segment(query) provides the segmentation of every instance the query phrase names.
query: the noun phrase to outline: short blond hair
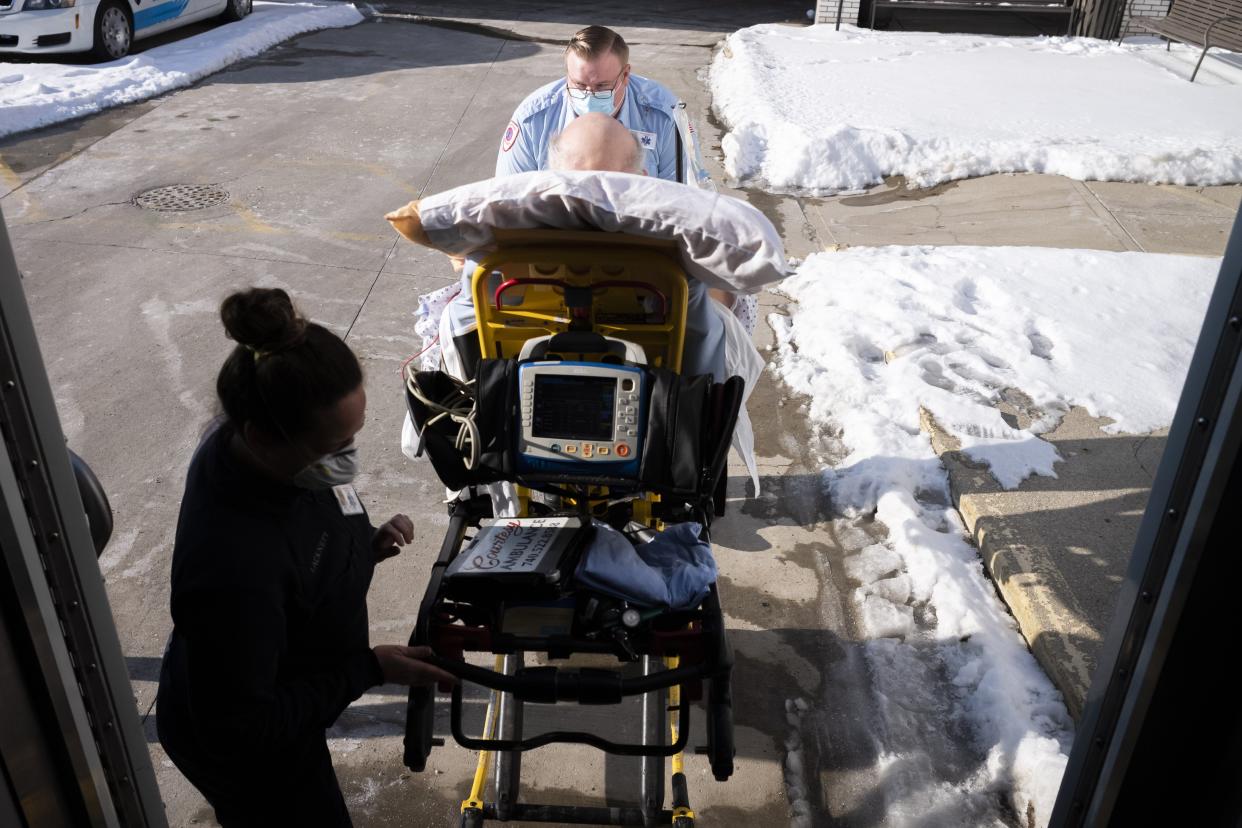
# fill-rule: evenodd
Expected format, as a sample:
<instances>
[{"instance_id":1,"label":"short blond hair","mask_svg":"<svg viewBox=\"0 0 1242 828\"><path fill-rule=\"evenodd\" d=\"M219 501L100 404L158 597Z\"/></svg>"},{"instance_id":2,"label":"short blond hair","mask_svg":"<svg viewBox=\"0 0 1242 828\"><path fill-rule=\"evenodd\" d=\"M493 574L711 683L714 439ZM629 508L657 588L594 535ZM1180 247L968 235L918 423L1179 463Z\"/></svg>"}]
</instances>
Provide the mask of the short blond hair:
<instances>
[{"instance_id":1,"label":"short blond hair","mask_svg":"<svg viewBox=\"0 0 1242 828\"><path fill-rule=\"evenodd\" d=\"M573 53L583 60L593 60L609 53L616 54L623 66L628 64L629 48L622 36L618 33L606 27L593 25L577 31L566 46L565 54Z\"/></svg>"}]
</instances>

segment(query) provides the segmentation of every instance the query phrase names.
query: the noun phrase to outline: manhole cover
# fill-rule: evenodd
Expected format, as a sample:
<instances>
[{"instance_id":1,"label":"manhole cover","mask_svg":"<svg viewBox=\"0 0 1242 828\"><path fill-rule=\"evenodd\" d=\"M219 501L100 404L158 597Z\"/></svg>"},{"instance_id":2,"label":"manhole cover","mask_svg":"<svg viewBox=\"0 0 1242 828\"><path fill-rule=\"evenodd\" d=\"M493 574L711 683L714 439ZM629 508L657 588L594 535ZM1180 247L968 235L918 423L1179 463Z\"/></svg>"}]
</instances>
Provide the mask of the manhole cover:
<instances>
[{"instance_id":1,"label":"manhole cover","mask_svg":"<svg viewBox=\"0 0 1242 828\"><path fill-rule=\"evenodd\" d=\"M224 203L229 197L227 192L218 186L205 184L177 184L151 189L134 197L134 203L141 208L159 211L176 212L204 209Z\"/></svg>"}]
</instances>

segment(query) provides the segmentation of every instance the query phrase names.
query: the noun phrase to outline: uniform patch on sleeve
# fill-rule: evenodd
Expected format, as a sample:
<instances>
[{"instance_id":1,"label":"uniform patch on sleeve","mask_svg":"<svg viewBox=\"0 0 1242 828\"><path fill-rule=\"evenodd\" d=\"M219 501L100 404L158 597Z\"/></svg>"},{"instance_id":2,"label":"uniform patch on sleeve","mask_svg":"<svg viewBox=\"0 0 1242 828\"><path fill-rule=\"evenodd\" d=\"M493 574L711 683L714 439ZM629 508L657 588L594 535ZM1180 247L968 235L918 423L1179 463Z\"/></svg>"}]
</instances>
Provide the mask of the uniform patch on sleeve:
<instances>
[{"instance_id":1,"label":"uniform patch on sleeve","mask_svg":"<svg viewBox=\"0 0 1242 828\"><path fill-rule=\"evenodd\" d=\"M503 135L501 147L502 151L507 152L512 148L520 133L520 126L514 121L510 121Z\"/></svg>"},{"instance_id":2,"label":"uniform patch on sleeve","mask_svg":"<svg viewBox=\"0 0 1242 828\"><path fill-rule=\"evenodd\" d=\"M644 150L649 150L654 151L656 148L656 136L654 133L635 130L630 130L640 145Z\"/></svg>"}]
</instances>

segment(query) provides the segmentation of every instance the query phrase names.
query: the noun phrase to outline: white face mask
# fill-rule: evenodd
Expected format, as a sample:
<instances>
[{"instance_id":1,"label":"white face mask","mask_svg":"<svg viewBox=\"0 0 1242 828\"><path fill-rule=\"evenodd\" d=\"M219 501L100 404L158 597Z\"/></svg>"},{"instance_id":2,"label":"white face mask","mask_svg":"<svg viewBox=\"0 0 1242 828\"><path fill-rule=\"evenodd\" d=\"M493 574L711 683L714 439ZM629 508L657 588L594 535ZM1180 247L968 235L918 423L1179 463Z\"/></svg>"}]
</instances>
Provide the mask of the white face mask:
<instances>
[{"instance_id":1,"label":"white face mask","mask_svg":"<svg viewBox=\"0 0 1242 828\"><path fill-rule=\"evenodd\" d=\"M593 112L611 115L618 109L615 102L615 90L608 90L599 92L585 93L585 97L581 99L570 95L571 106L576 115L581 116Z\"/></svg>"},{"instance_id":2,"label":"white face mask","mask_svg":"<svg viewBox=\"0 0 1242 828\"><path fill-rule=\"evenodd\" d=\"M353 445L324 456L307 466L295 475L292 482L296 486L308 489L325 489L352 482L360 470L358 448Z\"/></svg>"}]
</instances>

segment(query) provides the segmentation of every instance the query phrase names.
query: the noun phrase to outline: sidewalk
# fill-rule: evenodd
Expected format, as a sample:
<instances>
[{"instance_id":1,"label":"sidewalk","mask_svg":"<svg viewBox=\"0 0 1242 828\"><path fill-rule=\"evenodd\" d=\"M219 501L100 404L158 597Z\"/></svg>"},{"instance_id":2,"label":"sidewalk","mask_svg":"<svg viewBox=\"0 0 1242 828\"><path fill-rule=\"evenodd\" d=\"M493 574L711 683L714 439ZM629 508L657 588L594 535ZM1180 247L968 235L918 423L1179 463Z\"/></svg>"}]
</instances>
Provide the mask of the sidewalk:
<instances>
[{"instance_id":1,"label":"sidewalk","mask_svg":"<svg viewBox=\"0 0 1242 828\"><path fill-rule=\"evenodd\" d=\"M1055 431L1042 436L1054 445L1064 460L1056 465L1057 477L1032 477L1012 492L1003 490L985 469L958 454L958 442L923 411L922 424L949 473L954 502L979 548L983 562L1038 660L1064 695L1071 715L1078 719L1093 675L1098 650L1108 631L1151 484L1165 444L1163 431L1142 435L1108 434L1100 429L1109 423L1074 407ZM999 175L950 183L926 190L910 190L898 179L864 194L799 200L806 227L824 248L852 245L1025 245L1221 256L1234 216L1242 201L1242 187L1183 187L1103 182L1080 182L1055 176ZM1020 392L1011 388L999 408L1016 427L1027 427L1032 418Z\"/></svg>"}]
</instances>

